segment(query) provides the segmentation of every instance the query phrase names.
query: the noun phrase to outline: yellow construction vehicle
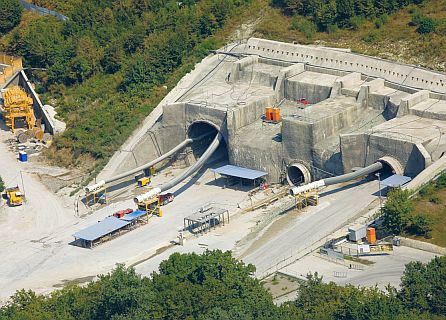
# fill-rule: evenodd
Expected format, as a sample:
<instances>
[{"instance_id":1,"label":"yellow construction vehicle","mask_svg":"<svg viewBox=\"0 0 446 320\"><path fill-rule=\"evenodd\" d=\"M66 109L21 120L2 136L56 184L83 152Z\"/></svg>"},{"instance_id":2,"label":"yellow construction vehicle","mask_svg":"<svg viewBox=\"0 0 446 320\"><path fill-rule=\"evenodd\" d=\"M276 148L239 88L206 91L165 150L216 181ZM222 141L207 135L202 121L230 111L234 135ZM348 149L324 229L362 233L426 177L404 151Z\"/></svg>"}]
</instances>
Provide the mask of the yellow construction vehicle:
<instances>
[{"instance_id":1,"label":"yellow construction vehicle","mask_svg":"<svg viewBox=\"0 0 446 320\"><path fill-rule=\"evenodd\" d=\"M14 187L8 188L5 190L8 201L9 206L19 206L23 204L24 196L24 195L21 191L18 186Z\"/></svg>"},{"instance_id":2,"label":"yellow construction vehicle","mask_svg":"<svg viewBox=\"0 0 446 320\"><path fill-rule=\"evenodd\" d=\"M150 184L151 180L150 177L143 177L137 180L138 184L138 187L143 187L149 184Z\"/></svg>"},{"instance_id":3,"label":"yellow construction vehicle","mask_svg":"<svg viewBox=\"0 0 446 320\"><path fill-rule=\"evenodd\" d=\"M6 126L11 128L13 133L16 127L25 127L30 130L34 128L36 121L33 109L33 102L32 98L27 95L20 87L15 86L8 89L4 95L4 112L3 110Z\"/></svg>"}]
</instances>

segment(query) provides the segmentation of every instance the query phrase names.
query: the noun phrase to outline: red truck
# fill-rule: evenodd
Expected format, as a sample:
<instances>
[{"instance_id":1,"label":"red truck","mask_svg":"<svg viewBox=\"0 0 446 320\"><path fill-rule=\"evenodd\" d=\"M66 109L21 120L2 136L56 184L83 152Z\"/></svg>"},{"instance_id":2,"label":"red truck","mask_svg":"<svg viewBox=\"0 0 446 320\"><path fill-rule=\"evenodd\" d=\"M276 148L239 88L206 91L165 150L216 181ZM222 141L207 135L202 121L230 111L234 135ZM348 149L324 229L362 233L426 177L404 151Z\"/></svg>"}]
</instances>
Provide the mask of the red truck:
<instances>
[{"instance_id":1,"label":"red truck","mask_svg":"<svg viewBox=\"0 0 446 320\"><path fill-rule=\"evenodd\" d=\"M162 194L159 196L160 204L162 205L166 205L174 200L174 195L171 193L165 193L167 194Z\"/></svg>"},{"instance_id":2,"label":"red truck","mask_svg":"<svg viewBox=\"0 0 446 320\"><path fill-rule=\"evenodd\" d=\"M133 209L127 208L129 209L122 210L114 213L113 216L117 218L121 218L125 215L133 212Z\"/></svg>"}]
</instances>

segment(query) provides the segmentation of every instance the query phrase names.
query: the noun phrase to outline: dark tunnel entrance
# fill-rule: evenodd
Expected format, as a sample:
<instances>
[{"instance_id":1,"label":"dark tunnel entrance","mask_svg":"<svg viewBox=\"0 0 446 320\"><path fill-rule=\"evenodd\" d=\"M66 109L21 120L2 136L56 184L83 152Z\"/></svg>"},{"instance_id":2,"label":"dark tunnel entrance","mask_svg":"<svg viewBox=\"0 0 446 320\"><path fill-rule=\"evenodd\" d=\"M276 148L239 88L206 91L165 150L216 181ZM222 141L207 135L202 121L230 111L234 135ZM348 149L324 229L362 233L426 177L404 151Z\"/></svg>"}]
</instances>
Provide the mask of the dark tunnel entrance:
<instances>
[{"instance_id":1,"label":"dark tunnel entrance","mask_svg":"<svg viewBox=\"0 0 446 320\"><path fill-rule=\"evenodd\" d=\"M303 164L299 163L296 163L289 165L287 169L287 179L288 183L292 186L297 186L311 182L311 175L308 169Z\"/></svg>"},{"instance_id":2,"label":"dark tunnel entrance","mask_svg":"<svg viewBox=\"0 0 446 320\"><path fill-rule=\"evenodd\" d=\"M199 159L208 148L218 133L218 130L216 126L208 122L202 121L198 121L193 123L189 126L187 134L189 138L195 139L200 138L191 144L191 148L195 158ZM211 158L210 161L223 160L228 159L228 153L226 143L223 138L220 145Z\"/></svg>"},{"instance_id":3,"label":"dark tunnel entrance","mask_svg":"<svg viewBox=\"0 0 446 320\"><path fill-rule=\"evenodd\" d=\"M380 179L385 179L395 174L402 175L404 174L404 170L402 166L399 161L392 157L386 156L384 157L383 157L378 160L383 166L383 168L379 171L380 177Z\"/></svg>"}]
</instances>

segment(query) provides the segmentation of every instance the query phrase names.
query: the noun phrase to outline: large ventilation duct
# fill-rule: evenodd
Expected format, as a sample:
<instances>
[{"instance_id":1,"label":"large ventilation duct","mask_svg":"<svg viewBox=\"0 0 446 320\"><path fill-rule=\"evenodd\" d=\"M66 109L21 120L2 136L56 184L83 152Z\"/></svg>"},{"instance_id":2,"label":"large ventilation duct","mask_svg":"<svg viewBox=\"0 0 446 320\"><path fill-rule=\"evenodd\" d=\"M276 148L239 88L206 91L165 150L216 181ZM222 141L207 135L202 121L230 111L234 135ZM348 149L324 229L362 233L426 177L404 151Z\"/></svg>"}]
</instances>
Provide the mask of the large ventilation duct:
<instances>
[{"instance_id":1,"label":"large ventilation duct","mask_svg":"<svg viewBox=\"0 0 446 320\"><path fill-rule=\"evenodd\" d=\"M320 180L302 186L291 188L289 193L294 196L308 191L318 189L327 186L347 182L370 174L383 169L383 165L380 161L373 164L364 168L362 168L354 172L349 173L338 176Z\"/></svg>"},{"instance_id":2,"label":"large ventilation duct","mask_svg":"<svg viewBox=\"0 0 446 320\"><path fill-rule=\"evenodd\" d=\"M176 177L170 181L160 186L161 192L167 191L190 176L198 170L212 155L218 148L223 137L221 133L222 132L218 132L216 136L210 145L197 162L180 175Z\"/></svg>"},{"instance_id":3,"label":"large ventilation duct","mask_svg":"<svg viewBox=\"0 0 446 320\"><path fill-rule=\"evenodd\" d=\"M108 183L116 181L131 175L133 175L144 170L153 166L171 156L188 145L194 141L193 139L186 139L175 147L166 153L159 157L141 166L113 177L105 180L106 183Z\"/></svg>"}]
</instances>

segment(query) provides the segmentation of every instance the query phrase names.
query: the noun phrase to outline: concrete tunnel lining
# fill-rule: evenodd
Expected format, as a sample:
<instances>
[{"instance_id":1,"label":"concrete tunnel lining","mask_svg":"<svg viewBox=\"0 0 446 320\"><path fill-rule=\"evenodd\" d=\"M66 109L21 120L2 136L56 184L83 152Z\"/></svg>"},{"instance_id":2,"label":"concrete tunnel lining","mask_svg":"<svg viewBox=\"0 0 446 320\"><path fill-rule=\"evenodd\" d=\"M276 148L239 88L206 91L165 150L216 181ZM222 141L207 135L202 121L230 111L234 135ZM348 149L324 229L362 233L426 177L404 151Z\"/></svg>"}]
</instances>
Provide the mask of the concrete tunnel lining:
<instances>
[{"instance_id":1,"label":"concrete tunnel lining","mask_svg":"<svg viewBox=\"0 0 446 320\"><path fill-rule=\"evenodd\" d=\"M311 174L309 170L304 164L300 163L293 163L287 167L287 180L290 186L298 186L302 184L306 184L311 182Z\"/></svg>"},{"instance_id":2,"label":"concrete tunnel lining","mask_svg":"<svg viewBox=\"0 0 446 320\"><path fill-rule=\"evenodd\" d=\"M389 175L393 174L402 175L404 174L404 169L400 162L396 159L392 157L388 156L385 156L377 160L383 164L383 168L381 173Z\"/></svg>"}]
</instances>

